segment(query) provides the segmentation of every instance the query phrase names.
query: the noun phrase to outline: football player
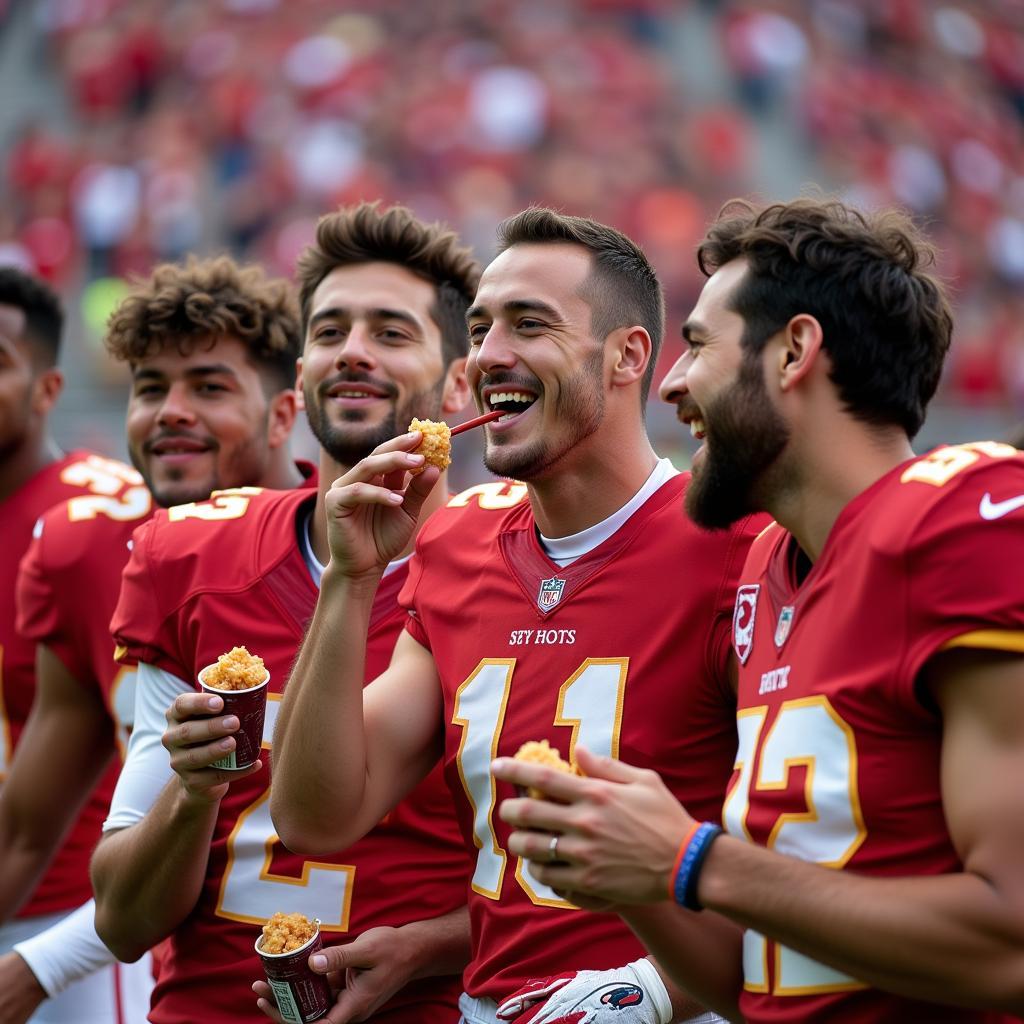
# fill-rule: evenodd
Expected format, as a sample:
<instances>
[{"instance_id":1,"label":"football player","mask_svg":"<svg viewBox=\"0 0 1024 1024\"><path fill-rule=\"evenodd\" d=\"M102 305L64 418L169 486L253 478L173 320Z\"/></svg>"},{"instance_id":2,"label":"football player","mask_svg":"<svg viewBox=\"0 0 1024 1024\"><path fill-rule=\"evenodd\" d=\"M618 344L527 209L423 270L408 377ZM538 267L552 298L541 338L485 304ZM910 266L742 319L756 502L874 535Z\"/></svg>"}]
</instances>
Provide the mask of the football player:
<instances>
[{"instance_id":1,"label":"football player","mask_svg":"<svg viewBox=\"0 0 1024 1024\"><path fill-rule=\"evenodd\" d=\"M730 532L703 534L681 513L690 478L656 455L645 433L645 401L664 327L661 286L641 250L618 230L537 207L508 220L500 230L500 253L484 273L468 318L471 346L467 373L478 406L506 414L486 427L486 465L496 474L526 482L487 485L450 503L422 529L402 601L410 613L389 668L362 692L365 626L375 586L390 558L407 547L422 506L436 495L434 471L404 479L417 466L414 435L390 440L336 483L327 504L332 556L317 609L278 718L271 814L284 843L312 854L355 840L441 759L474 864L469 894L474 946L460 1006L466 1024L490 1024L499 1019L644 1021L660 1024L700 1009L681 993L670 993L631 932L614 915L585 915L565 892L555 893L511 853L495 806L512 790L495 786L489 767L495 753L513 754L526 741L547 740L574 762L577 743L664 770L676 792L713 817L719 812L736 742L728 635L736 578L754 527L748 521Z\"/></svg>"},{"instance_id":2,"label":"football player","mask_svg":"<svg viewBox=\"0 0 1024 1024\"><path fill-rule=\"evenodd\" d=\"M265 730L267 751L282 692L316 599L327 552L325 496L332 482L383 440L401 432L412 417L435 418L460 411L467 399L465 313L480 271L450 230L418 221L407 209L365 204L321 218L315 243L300 260L298 273L305 338L298 378L310 424L321 445L319 491L273 493L250 488L223 492L211 501L159 513L137 533L113 623L123 662L138 665L136 720L128 755L94 861L98 931L114 950L130 961L151 945L169 936L149 1019L157 1024L249 1022L258 1014L251 985L263 973L254 946L262 925L278 910L318 919L326 941L325 964L339 991L327 1021L449 1022L455 1013L459 973L467 960L466 859L442 780L436 775L419 786L360 842L311 859L291 854L278 842L268 813L269 756L240 772L213 767L235 744L238 717L222 714L222 700L197 692L196 673L236 644L262 657L271 673ZM397 552L364 624L370 634L367 671L375 675L387 664L404 616L395 599L408 573L407 552ZM271 1008L266 984L257 987L264 1007Z\"/></svg>"},{"instance_id":3,"label":"football player","mask_svg":"<svg viewBox=\"0 0 1024 1024\"><path fill-rule=\"evenodd\" d=\"M8 776L16 748L20 748L36 690L35 643L16 627L15 586L19 560L30 542L35 521L49 507L73 495L87 500L104 500L122 490L133 473L128 466L81 449L63 455L50 434L48 419L64 385L57 366L64 315L57 297L45 284L13 267L0 268L0 534L2 538L0 605L0 777ZM102 821L102 806L87 809L66 836L62 851L36 886L23 882L17 893L18 916L0 927L0 1005L6 1019L26 1020L47 994L20 954L11 952L89 899L88 860ZM109 1021L122 979L110 969L68 991L63 999L47 1008L47 1020L72 1021L76 1007L94 1006ZM5 873L17 870L13 852L5 847L0 854ZM5 780L0 796L6 804L11 783ZM33 787L42 785L50 763L45 764L43 777L32 778ZM30 878L40 875L32 864Z\"/></svg>"},{"instance_id":4,"label":"football player","mask_svg":"<svg viewBox=\"0 0 1024 1024\"><path fill-rule=\"evenodd\" d=\"M562 780L504 761L495 768L499 779L541 787L560 803L510 800L501 814L518 828L509 842L547 884L623 903L662 901L632 921L675 978L728 1016L755 1022L1003 1022L1024 1015L1024 589L1024 456L997 442L944 446L917 457L910 446L939 380L953 322L942 286L926 271L933 252L905 216L889 210L866 215L838 202L806 199L756 209L745 203L728 206L698 249L707 284L683 329L686 350L661 389L706 443L696 458L688 508L697 521L718 529L758 508L777 519L753 545L737 590L733 640L739 663L738 753L723 813L726 835L684 800L681 807L653 773L584 754L579 765L590 778ZM552 842L564 865L541 865Z\"/></svg>"},{"instance_id":5,"label":"football player","mask_svg":"<svg viewBox=\"0 0 1024 1024\"><path fill-rule=\"evenodd\" d=\"M94 457L88 464L92 491L52 508L38 523L18 580L18 631L36 644L37 698L0 797L0 918L7 918L32 892L81 808L83 826L72 827L72 842L85 825L90 828L88 842L64 847L53 870L77 850L75 882L87 900L79 911L25 942L0 962L6 992L21 994L26 1003L62 993L70 983L115 961L95 933L87 861L106 810L131 723L135 671L115 663L109 629L133 530L158 507L206 498L213 489L251 484L289 488L305 479L290 459L287 442L296 413L294 366L300 347L299 311L286 281L268 281L257 267L242 268L225 258L158 267L113 313L105 340L109 353L130 366L132 379L127 418L127 442L136 470ZM45 1020L110 1022L114 985L107 970L91 985L111 994L103 1003L89 1002L77 984L67 998L45 1008ZM119 969L121 1009L131 1018L143 1019L153 976L144 964Z\"/></svg>"}]
</instances>

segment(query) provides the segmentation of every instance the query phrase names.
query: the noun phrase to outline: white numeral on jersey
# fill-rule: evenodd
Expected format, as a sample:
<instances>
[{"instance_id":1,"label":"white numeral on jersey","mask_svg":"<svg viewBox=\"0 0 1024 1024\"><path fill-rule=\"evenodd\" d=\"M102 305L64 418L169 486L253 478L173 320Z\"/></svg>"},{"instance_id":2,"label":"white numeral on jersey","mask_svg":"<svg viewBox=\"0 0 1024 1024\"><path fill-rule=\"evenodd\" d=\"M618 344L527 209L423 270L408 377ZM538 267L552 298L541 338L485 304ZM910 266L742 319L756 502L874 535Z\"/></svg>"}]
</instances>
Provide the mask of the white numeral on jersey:
<instances>
[{"instance_id":1,"label":"white numeral on jersey","mask_svg":"<svg viewBox=\"0 0 1024 1024\"><path fill-rule=\"evenodd\" d=\"M783 702L763 743L759 759L755 765L757 744L767 718L767 707L745 709L736 716L739 742L735 768L740 774L726 797L722 819L730 834L751 841L747 823L751 791L787 790L791 768L805 766L805 810L779 814L765 845L795 857L837 869L849 861L866 837L857 788L857 756L854 734L823 695ZM864 987L854 979L747 929L743 943L744 982L746 990L781 995L799 995L848 990ZM770 950L774 955L774 985L769 984L768 966Z\"/></svg>"},{"instance_id":2,"label":"white numeral on jersey","mask_svg":"<svg viewBox=\"0 0 1024 1024\"><path fill-rule=\"evenodd\" d=\"M457 759L457 766L462 783L474 812L474 842L480 850L471 884L475 892L498 900L507 857L501 848L493 829L493 816L496 800L496 783L489 769L490 762L496 755L499 737L502 728L515 659L484 659L458 689L454 704L453 724L463 728ZM484 771L471 769L480 765L487 766Z\"/></svg>"},{"instance_id":3,"label":"white numeral on jersey","mask_svg":"<svg viewBox=\"0 0 1024 1024\"><path fill-rule=\"evenodd\" d=\"M249 505L251 496L260 494L263 488L255 487L243 487L212 492L211 498L208 502L198 503L193 502L171 507L168 511L168 521L177 522L189 519L198 519L206 521L220 521L240 518L245 515Z\"/></svg>"},{"instance_id":4,"label":"white numeral on jersey","mask_svg":"<svg viewBox=\"0 0 1024 1024\"><path fill-rule=\"evenodd\" d=\"M925 457L914 462L901 475L901 483L919 482L941 487L956 475L977 461L980 453L992 458L1008 458L1018 454L1017 448L998 442L983 441L959 445L939 447Z\"/></svg>"},{"instance_id":5,"label":"white numeral on jersey","mask_svg":"<svg viewBox=\"0 0 1024 1024\"><path fill-rule=\"evenodd\" d=\"M127 484L138 486L144 483L142 476L135 470L117 461L90 454L85 460L73 463L63 470L60 477L62 482L87 488L95 494L106 495L115 495Z\"/></svg>"},{"instance_id":6,"label":"white numeral on jersey","mask_svg":"<svg viewBox=\"0 0 1024 1024\"><path fill-rule=\"evenodd\" d=\"M499 899L507 858L494 833L493 818L496 802L496 786L489 766L497 751L516 659L483 659L457 690L452 723L463 728L457 760L460 778L474 812L474 841L479 850L472 882L473 890L494 900ZM587 659L560 688L553 723L572 729L568 747L568 760L572 761L577 741L598 754L617 758L628 658L614 659ZM515 877L533 904L573 909L574 905L559 898L553 891L536 880L519 857Z\"/></svg>"},{"instance_id":7,"label":"white numeral on jersey","mask_svg":"<svg viewBox=\"0 0 1024 1024\"><path fill-rule=\"evenodd\" d=\"M274 874L270 871L275 846L280 843L269 815L269 787L240 814L227 843L228 860L216 909L218 916L262 926L276 911L304 913L310 919L319 918L324 929L343 931L348 930L355 866L304 861L300 878ZM280 694L268 694L262 749L269 750L281 698Z\"/></svg>"},{"instance_id":8,"label":"white numeral on jersey","mask_svg":"<svg viewBox=\"0 0 1024 1024\"><path fill-rule=\"evenodd\" d=\"M526 499L529 493L525 484L513 481L493 481L479 484L461 492L449 501L449 507L466 507L475 499L479 507L488 510L500 510L510 508Z\"/></svg>"},{"instance_id":9,"label":"white numeral on jersey","mask_svg":"<svg viewBox=\"0 0 1024 1024\"><path fill-rule=\"evenodd\" d=\"M72 522L94 519L101 514L116 521L124 522L140 518L149 512L152 501L150 493L144 485L128 488L121 496L93 495L80 496L70 499L67 506L69 518Z\"/></svg>"}]
</instances>

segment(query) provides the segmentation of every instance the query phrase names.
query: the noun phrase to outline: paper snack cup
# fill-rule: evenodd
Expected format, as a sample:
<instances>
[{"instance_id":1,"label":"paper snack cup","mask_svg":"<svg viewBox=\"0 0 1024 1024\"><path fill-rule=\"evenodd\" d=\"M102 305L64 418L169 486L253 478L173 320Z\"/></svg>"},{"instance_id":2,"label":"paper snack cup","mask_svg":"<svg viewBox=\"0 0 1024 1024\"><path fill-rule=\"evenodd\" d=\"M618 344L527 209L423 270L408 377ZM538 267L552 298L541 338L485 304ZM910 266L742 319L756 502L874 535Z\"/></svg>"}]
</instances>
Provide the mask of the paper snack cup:
<instances>
[{"instance_id":1,"label":"paper snack cup","mask_svg":"<svg viewBox=\"0 0 1024 1024\"><path fill-rule=\"evenodd\" d=\"M211 766L227 770L240 770L248 767L259 758L263 736L267 691L270 675L268 671L262 684L243 690L223 690L207 685L204 681L205 674L214 665L208 665L198 672L198 681L203 691L220 696L224 703L223 715L235 715L239 720L239 729L233 734L236 741L236 748Z\"/></svg>"},{"instance_id":2,"label":"paper snack cup","mask_svg":"<svg viewBox=\"0 0 1024 1024\"><path fill-rule=\"evenodd\" d=\"M315 920L316 934L300 948L290 952L278 954L269 954L261 951L262 935L256 940L255 949L262 962L267 980L273 992L281 1017L289 1024L307 1024L325 1017L331 1007L331 992L326 976L314 973L308 966L308 960L311 954L322 949L322 941L319 929L319 920Z\"/></svg>"}]
</instances>

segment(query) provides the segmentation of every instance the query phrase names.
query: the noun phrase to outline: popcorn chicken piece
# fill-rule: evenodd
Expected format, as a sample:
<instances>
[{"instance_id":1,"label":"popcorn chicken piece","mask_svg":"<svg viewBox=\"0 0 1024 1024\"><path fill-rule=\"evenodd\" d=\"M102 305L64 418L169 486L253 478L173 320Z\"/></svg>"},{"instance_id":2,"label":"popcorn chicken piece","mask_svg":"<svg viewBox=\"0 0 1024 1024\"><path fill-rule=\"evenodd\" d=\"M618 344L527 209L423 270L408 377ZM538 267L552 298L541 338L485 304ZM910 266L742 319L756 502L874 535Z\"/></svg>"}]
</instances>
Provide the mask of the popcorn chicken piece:
<instances>
[{"instance_id":1,"label":"popcorn chicken piece","mask_svg":"<svg viewBox=\"0 0 1024 1024\"><path fill-rule=\"evenodd\" d=\"M206 685L216 689L228 691L246 690L261 685L266 678L267 672L263 659L258 656L251 655L245 647L236 646L230 651L220 656L215 664L205 671L201 679Z\"/></svg>"},{"instance_id":2,"label":"popcorn chicken piece","mask_svg":"<svg viewBox=\"0 0 1024 1024\"><path fill-rule=\"evenodd\" d=\"M444 421L437 422L427 419L413 418L408 428L409 431L422 431L422 441L415 451L425 456L425 462L423 467L413 472L421 472L428 464L436 466L443 471L451 464L451 429Z\"/></svg>"},{"instance_id":3,"label":"popcorn chicken piece","mask_svg":"<svg viewBox=\"0 0 1024 1024\"><path fill-rule=\"evenodd\" d=\"M301 913L287 914L277 911L263 927L263 937L260 947L261 952L274 955L291 952L301 948L316 935L319 922L312 922Z\"/></svg>"}]
</instances>

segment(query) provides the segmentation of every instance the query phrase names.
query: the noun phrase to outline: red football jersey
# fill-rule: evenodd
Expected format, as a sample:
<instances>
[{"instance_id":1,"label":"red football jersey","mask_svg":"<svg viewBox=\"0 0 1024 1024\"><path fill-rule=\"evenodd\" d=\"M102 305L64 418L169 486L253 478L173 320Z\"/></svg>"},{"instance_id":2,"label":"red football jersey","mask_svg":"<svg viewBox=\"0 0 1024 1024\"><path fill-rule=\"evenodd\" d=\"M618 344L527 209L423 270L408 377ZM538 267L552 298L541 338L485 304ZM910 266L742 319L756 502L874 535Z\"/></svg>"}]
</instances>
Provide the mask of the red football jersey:
<instances>
[{"instance_id":1,"label":"red football jersey","mask_svg":"<svg viewBox=\"0 0 1024 1024\"><path fill-rule=\"evenodd\" d=\"M499 1000L531 979L574 969L611 969L645 954L642 946L617 916L583 913L534 880L524 864L506 854L508 828L494 812L500 801L513 795L512 787L495 781L489 770L492 757L513 754L527 741L546 739L569 760L578 741L594 752L658 770L675 793L700 817L718 819L735 752L734 699L728 676L729 626L737 576L755 528L748 522L728 533L699 532L681 509L688 473L668 480L605 543L561 569L542 550L523 484L490 483L460 494L424 526L401 602L409 608L408 631L432 651L443 685L446 727L444 766L468 847L476 855L469 899L475 951L465 976L469 994Z\"/></svg>"},{"instance_id":2,"label":"red football jersey","mask_svg":"<svg viewBox=\"0 0 1024 1024\"><path fill-rule=\"evenodd\" d=\"M795 578L796 541L775 524L753 545L736 598L734 640L740 668L736 770L723 811L724 824L733 835L824 866L889 877L931 875L957 871L961 866L945 826L940 781L942 721L927 693L917 688L918 673L929 658L950 645L1024 651L1024 511L1024 459L1008 446L985 443L941 448L897 467L848 504L833 526L822 554L801 584ZM876 990L749 930L745 935L743 1016L753 1022L828 1021L853 1024L900 1022L996 1022L1015 1018L915 1001Z\"/></svg>"},{"instance_id":3,"label":"red football jersey","mask_svg":"<svg viewBox=\"0 0 1024 1024\"><path fill-rule=\"evenodd\" d=\"M124 756L134 712L135 666L120 663L114 659L115 646L110 634L110 621L120 593L122 573L131 549L132 533L153 511L152 497L139 475L131 471L134 479L118 494L101 500L92 495L73 498L52 508L42 517L20 566L17 589L17 631L50 648L80 684L95 689L111 714L120 755ZM302 487L316 487L316 466L301 461L296 464L303 477ZM109 792L101 807L104 815L109 805Z\"/></svg>"},{"instance_id":4,"label":"red football jersey","mask_svg":"<svg viewBox=\"0 0 1024 1024\"><path fill-rule=\"evenodd\" d=\"M123 758L134 709L135 668L117 664L108 625L120 591L121 575L129 555L132 532L152 513L153 501L140 476L136 484L127 485L124 491L97 504L95 496L75 497L52 508L39 521L34 538L22 560L17 583L17 630L23 635L50 648L80 685L96 690L111 714L119 750ZM109 792L100 812L105 813L109 804Z\"/></svg>"},{"instance_id":5,"label":"red football jersey","mask_svg":"<svg viewBox=\"0 0 1024 1024\"><path fill-rule=\"evenodd\" d=\"M0 505L0 570L4 582L0 589L0 766L0 775L5 774L29 713L35 694L35 634L22 632L16 621L15 593L19 561L29 545L35 523L47 509L72 497L84 515L124 507L143 480L133 469L117 461L83 451L75 451L48 466ZM96 789L96 797L84 810L30 900L19 910L19 918L75 908L92 896L88 873L89 859L98 839L116 774L113 768Z\"/></svg>"},{"instance_id":6,"label":"red football jersey","mask_svg":"<svg viewBox=\"0 0 1024 1024\"><path fill-rule=\"evenodd\" d=\"M451 912L463 904L468 864L442 778L436 771L365 838L339 855L307 861L280 846L269 813L269 769L260 772L234 783L223 800L212 841L204 888L195 909L170 939L154 993L150 1020L159 1024L194 1024L198 1007L209 1024L249 1021L259 1017L249 985L263 973L253 946L263 923L277 910L320 918L327 943L349 940L370 927L402 924ZM197 671L237 644L263 657L271 675L263 743L269 749L280 697L318 596L298 543L301 518L313 508L316 495L307 491L275 492L247 488L224 492L210 502L160 511L137 531L112 627L124 661L155 665L185 680L196 680ZM428 1024L448 1024L457 1018L458 978L423 979L406 987L372 1018L376 1022L424 1021ZM368 680L385 669L405 615L395 599L407 573L405 567L384 578L376 598L370 628L367 664Z\"/></svg>"}]
</instances>

